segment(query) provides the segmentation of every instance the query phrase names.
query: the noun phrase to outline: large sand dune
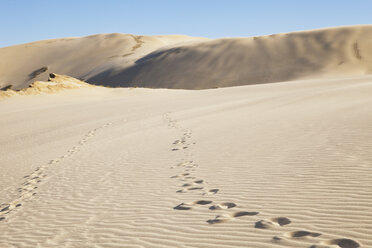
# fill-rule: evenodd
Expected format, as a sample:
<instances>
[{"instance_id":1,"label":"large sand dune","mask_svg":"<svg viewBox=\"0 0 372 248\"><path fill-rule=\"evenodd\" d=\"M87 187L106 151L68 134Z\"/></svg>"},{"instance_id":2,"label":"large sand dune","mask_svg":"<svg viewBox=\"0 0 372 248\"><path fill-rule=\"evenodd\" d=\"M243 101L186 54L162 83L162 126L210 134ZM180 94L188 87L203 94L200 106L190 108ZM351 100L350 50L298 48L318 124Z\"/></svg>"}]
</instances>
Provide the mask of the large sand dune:
<instances>
[{"instance_id":1,"label":"large sand dune","mask_svg":"<svg viewBox=\"0 0 372 248\"><path fill-rule=\"evenodd\" d=\"M0 86L5 86L11 84L16 88L26 87L35 80L45 80L49 72L69 75L92 83L110 86L138 86L156 88L168 88L199 89L287 81L296 79L348 75L364 75L372 72L372 25L334 28L247 38L236 38L211 40L184 36L139 36L119 34L96 35L81 38L59 39L35 42L11 47L0 48Z\"/></svg>"}]
</instances>

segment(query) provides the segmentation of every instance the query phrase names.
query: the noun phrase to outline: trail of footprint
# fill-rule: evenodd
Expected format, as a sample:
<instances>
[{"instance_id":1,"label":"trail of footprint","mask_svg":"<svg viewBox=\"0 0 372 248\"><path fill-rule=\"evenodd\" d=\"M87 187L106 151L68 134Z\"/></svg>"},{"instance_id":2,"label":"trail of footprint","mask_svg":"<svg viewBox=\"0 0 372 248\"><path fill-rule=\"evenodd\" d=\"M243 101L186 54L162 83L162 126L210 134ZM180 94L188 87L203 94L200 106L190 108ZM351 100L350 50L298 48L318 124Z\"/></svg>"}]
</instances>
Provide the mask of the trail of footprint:
<instances>
[{"instance_id":1,"label":"trail of footprint","mask_svg":"<svg viewBox=\"0 0 372 248\"><path fill-rule=\"evenodd\" d=\"M190 144L187 144L187 139L191 137L192 132L190 130L181 128L176 121L171 119L168 113L164 115L169 127L178 129L182 129L183 134L181 138L174 141L172 151L176 151L188 148ZM349 248L357 248L361 246L358 242L351 239L342 238L340 239L336 239L320 242L319 244L313 245L309 248L328 248L332 247ZM286 217L276 217L266 220L261 220L256 222L254 227L261 229L269 229L277 226L278 227L290 224L291 220ZM235 218L246 216L253 216L259 214L258 212L239 211L231 214L224 214L218 215L213 219L207 220L207 223L212 224L222 223ZM177 193L183 193L196 190L204 190L204 187L190 187L196 184L202 184L204 180L197 180L186 173L187 174L176 175L170 178L178 178L181 180L195 180L191 183L186 183L181 186L185 189L177 190ZM320 233L301 230L286 233L282 236L288 238L300 239L305 238L316 238L322 235ZM199 203L199 205L207 205L213 202L201 200L190 204L182 203L175 207L176 210L188 210L192 209L192 206ZM232 202L225 202L213 205L208 208L211 210L224 210L236 207L236 204ZM192 161L178 163L175 167L182 167L185 169L194 169L198 166ZM212 189L204 191L203 195L217 194L220 189ZM274 235L273 240L275 242L279 241L283 238ZM191 143L195 145L195 142Z\"/></svg>"},{"instance_id":2,"label":"trail of footprint","mask_svg":"<svg viewBox=\"0 0 372 248\"><path fill-rule=\"evenodd\" d=\"M205 190L203 186L197 186L205 183L203 179L194 180L194 177L192 177L186 172L190 169L194 169L199 166L192 161L185 161L187 162L182 162L171 168L180 167L184 169L186 173L175 175L170 178L177 178L182 181L188 179L192 179L192 182L185 183L181 186L184 188L175 192L179 193L194 192L194 191L203 190L202 196L207 195L217 194L219 191L219 189L213 189ZM252 212L240 211L232 214L222 215L218 215L213 219L207 221L208 223L213 224L223 222L233 218L238 218L244 216L250 216L258 214L258 212ZM191 138L192 131L186 129L182 129L183 133L182 138L174 141L172 145L176 146L171 149L173 151L177 151L181 149L182 143L186 143L188 138ZM211 201L206 201L203 200L192 203L194 204L187 204L183 203L178 205L173 208L176 210L188 210L192 209L192 206L196 204L201 205L207 205L211 203ZM226 203L217 204L209 207L210 210L227 209L231 208L236 207L236 204L231 202L224 202ZM168 114L166 117L170 127L175 127L173 119L172 121ZM182 149L188 148L188 145L183 145Z\"/></svg>"},{"instance_id":3,"label":"trail of footprint","mask_svg":"<svg viewBox=\"0 0 372 248\"><path fill-rule=\"evenodd\" d=\"M234 218L239 218L245 216L250 216L257 215L258 212L239 211L231 214L218 215L213 219L207 220L207 223L214 224L224 222ZM185 193L191 191L200 190L204 190L204 187L197 186L199 184L203 184L205 180L198 179L191 182L182 184L183 189L176 191L178 193ZM200 205L207 205L213 202L211 201L201 200L190 204L182 203L174 207L175 210L191 210L193 205L197 204ZM231 208L236 207L236 204L231 202L225 202L223 203L214 205L208 208L211 210L222 210ZM186 138L191 138L192 131L185 129L182 138L177 140L173 142L173 145L179 145L182 141L186 141ZM176 167L180 167L184 169L198 167L191 161L190 161L177 164ZM211 189L206 191L201 195L212 194L217 194L220 189ZM178 178L185 179L186 176L190 176L186 173L173 176L171 178ZM176 151L181 150L179 146L172 148L172 151ZM174 123L168 115L167 118L169 123ZM183 146L184 150L188 146ZM167 125L170 126L175 126L173 125Z\"/></svg>"},{"instance_id":4,"label":"trail of footprint","mask_svg":"<svg viewBox=\"0 0 372 248\"><path fill-rule=\"evenodd\" d=\"M43 181L41 180L47 176L45 171L48 167L56 164L60 162L65 158L70 156L79 151L81 146L85 144L90 137L95 136L97 131L108 126L113 123L108 123L103 125L88 132L78 143L78 145L67 151L67 153L63 155L58 158L50 160L48 163L38 167L34 171L34 172L29 175L24 176L25 181L21 185L21 186L18 190L19 195L15 199L10 202L6 204L1 204L0 211L0 222L6 219L5 215L6 215L13 211L13 210L22 206L23 201L37 194L34 191L39 187L35 186Z\"/></svg>"}]
</instances>

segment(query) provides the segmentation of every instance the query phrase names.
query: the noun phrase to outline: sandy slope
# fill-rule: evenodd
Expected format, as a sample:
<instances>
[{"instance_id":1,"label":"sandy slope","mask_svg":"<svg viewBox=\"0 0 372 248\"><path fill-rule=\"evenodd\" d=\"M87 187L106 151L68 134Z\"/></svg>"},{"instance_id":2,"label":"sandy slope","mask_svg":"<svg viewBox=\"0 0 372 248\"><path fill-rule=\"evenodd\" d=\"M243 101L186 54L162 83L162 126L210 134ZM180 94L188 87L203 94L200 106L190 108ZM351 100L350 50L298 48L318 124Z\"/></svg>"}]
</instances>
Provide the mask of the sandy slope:
<instances>
[{"instance_id":1,"label":"sandy slope","mask_svg":"<svg viewBox=\"0 0 372 248\"><path fill-rule=\"evenodd\" d=\"M80 79L89 79L98 74L108 70L116 70L120 71L132 65L137 60L143 56L161 47L165 47L182 42L186 43L195 40L206 40L203 38L196 38L180 35L158 36L140 36L112 33L114 34L103 34L95 35L79 38L67 38L39 41L10 47L0 48L0 88L12 84L16 90L26 87L34 81L46 81L50 72L71 76Z\"/></svg>"},{"instance_id":2,"label":"sandy slope","mask_svg":"<svg viewBox=\"0 0 372 248\"><path fill-rule=\"evenodd\" d=\"M0 152L1 160L0 197L2 206L0 216L0 247L232 247L293 247L300 248L341 247L345 248L372 247L372 154L372 122L371 111L372 77L365 76L331 80L312 80L195 91L135 89L110 89L95 87L62 92L52 95L18 96L0 101Z\"/></svg>"},{"instance_id":3,"label":"sandy slope","mask_svg":"<svg viewBox=\"0 0 372 248\"><path fill-rule=\"evenodd\" d=\"M370 43L372 36L372 25L333 28L257 37L220 39L212 40L182 36L139 36L120 34L104 34L78 38L70 38L41 41L15 46L0 48L0 88L13 83L15 88L26 87L35 80L45 80L49 71L86 80L91 83L102 84L109 86L138 86L154 88L170 88L193 89L209 88L286 81L302 78L309 78L340 75L363 75L372 73L372 47Z\"/></svg>"}]
</instances>

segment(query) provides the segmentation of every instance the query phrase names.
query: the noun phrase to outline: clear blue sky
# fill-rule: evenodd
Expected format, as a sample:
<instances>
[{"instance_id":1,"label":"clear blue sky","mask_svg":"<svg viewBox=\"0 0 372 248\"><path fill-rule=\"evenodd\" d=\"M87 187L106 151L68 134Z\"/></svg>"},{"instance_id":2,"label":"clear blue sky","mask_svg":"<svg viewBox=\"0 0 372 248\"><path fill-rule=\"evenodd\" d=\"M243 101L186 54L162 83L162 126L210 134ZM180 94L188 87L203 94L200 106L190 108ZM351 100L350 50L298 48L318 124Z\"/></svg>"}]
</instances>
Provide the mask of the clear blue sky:
<instances>
[{"instance_id":1,"label":"clear blue sky","mask_svg":"<svg viewBox=\"0 0 372 248\"><path fill-rule=\"evenodd\" d=\"M116 32L146 35L165 34L181 34L214 38L223 37L242 37L320 28L334 26L361 24L372 24L372 0L223 0L91 0L0 0L0 47L45 39L87 35L99 33L111 33Z\"/></svg>"}]
</instances>

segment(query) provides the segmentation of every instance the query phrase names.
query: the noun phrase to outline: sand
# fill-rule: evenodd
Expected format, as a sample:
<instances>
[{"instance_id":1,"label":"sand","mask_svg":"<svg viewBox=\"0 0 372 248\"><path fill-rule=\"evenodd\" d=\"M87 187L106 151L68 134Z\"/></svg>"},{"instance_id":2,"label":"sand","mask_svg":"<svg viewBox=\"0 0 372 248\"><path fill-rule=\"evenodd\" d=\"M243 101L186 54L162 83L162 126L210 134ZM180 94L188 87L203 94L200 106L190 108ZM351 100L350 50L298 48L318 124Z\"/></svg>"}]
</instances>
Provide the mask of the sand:
<instances>
[{"instance_id":1,"label":"sand","mask_svg":"<svg viewBox=\"0 0 372 248\"><path fill-rule=\"evenodd\" d=\"M208 39L178 35L164 36L140 36L125 34L103 34L77 38L69 38L41 41L9 47L0 48L0 88L11 84L16 89L24 88L34 81L46 80L50 72L71 76L91 83L114 87L118 86L185 89L204 89L276 82L324 77L340 77L358 75L366 75L372 73L372 50L370 43L372 36L372 25L359 25L262 36L243 38Z\"/></svg>"},{"instance_id":2,"label":"sand","mask_svg":"<svg viewBox=\"0 0 372 248\"><path fill-rule=\"evenodd\" d=\"M77 38L56 39L0 48L0 151L0 248L53 247L80 248L134 247L227 248L245 247L264 248L286 247L301 248L345 248L372 247L372 117L371 112L372 100L371 51L372 25L363 25L245 38L206 39L180 35L164 36L141 36L126 34L103 34Z\"/></svg>"},{"instance_id":3,"label":"sand","mask_svg":"<svg viewBox=\"0 0 372 248\"><path fill-rule=\"evenodd\" d=\"M20 89L25 88L35 81L43 81L47 80L49 73L55 73L71 76L81 80L85 80L91 83L91 78L108 70L115 70L119 72L128 67L133 65L137 60L159 48L171 47L171 46L179 43L188 44L197 41L207 40L204 38L196 38L180 35L156 36L138 36L134 35L113 33L114 34L101 34L75 38L66 38L40 41L8 47L0 48L0 88L10 85L15 89Z\"/></svg>"},{"instance_id":4,"label":"sand","mask_svg":"<svg viewBox=\"0 0 372 248\"><path fill-rule=\"evenodd\" d=\"M0 101L0 148L1 163L0 186L0 247L237 247L269 248L274 247L318 248L322 247L337 248L372 247L372 156L370 151L372 147L372 76L346 76L342 78L304 80L206 90L186 90L91 87L61 91L52 94L18 95Z\"/></svg>"}]
</instances>

